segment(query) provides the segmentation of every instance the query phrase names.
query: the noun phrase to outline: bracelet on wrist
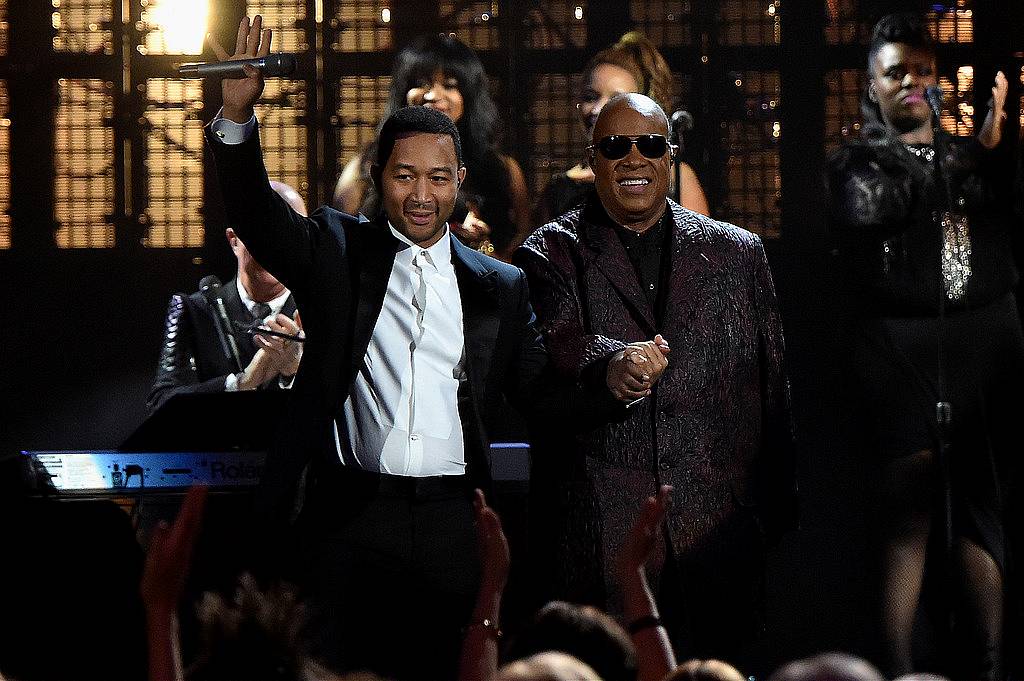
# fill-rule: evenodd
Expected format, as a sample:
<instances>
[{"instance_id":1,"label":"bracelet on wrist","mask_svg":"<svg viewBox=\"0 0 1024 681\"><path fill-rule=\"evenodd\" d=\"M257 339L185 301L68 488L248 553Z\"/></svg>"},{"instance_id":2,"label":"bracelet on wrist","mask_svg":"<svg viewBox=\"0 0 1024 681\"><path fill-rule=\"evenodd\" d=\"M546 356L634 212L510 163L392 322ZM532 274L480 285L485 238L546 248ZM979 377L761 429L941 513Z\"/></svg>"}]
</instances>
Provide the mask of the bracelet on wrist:
<instances>
[{"instance_id":1,"label":"bracelet on wrist","mask_svg":"<svg viewBox=\"0 0 1024 681\"><path fill-rule=\"evenodd\" d=\"M484 619L471 622L465 629L464 631L474 627L481 627L489 631L495 639L499 639L504 635L497 622L488 618L484 618Z\"/></svg>"},{"instance_id":2,"label":"bracelet on wrist","mask_svg":"<svg viewBox=\"0 0 1024 681\"><path fill-rule=\"evenodd\" d=\"M639 618L630 623L627 627L628 632L632 635L634 635L644 630L652 628L663 627L664 625L661 618L655 615L648 615Z\"/></svg>"}]
</instances>

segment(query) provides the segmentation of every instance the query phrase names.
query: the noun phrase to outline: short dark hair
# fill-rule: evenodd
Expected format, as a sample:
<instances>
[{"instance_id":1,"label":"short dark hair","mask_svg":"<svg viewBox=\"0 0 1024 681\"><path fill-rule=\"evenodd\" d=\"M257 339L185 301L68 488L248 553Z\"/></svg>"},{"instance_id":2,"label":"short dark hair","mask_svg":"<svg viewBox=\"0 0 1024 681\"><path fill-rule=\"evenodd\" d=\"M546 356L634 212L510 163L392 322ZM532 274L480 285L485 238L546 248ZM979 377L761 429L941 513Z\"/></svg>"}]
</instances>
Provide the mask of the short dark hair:
<instances>
[{"instance_id":1,"label":"short dark hair","mask_svg":"<svg viewBox=\"0 0 1024 681\"><path fill-rule=\"evenodd\" d=\"M375 165L382 169L388 162L398 137L408 133L432 133L451 136L454 144L458 166L464 165L460 135L455 125L447 115L429 107L419 106L410 106L397 109L385 120L378 135Z\"/></svg>"},{"instance_id":2,"label":"short dark hair","mask_svg":"<svg viewBox=\"0 0 1024 681\"><path fill-rule=\"evenodd\" d=\"M902 43L912 47L932 50L933 45L927 25L921 16L914 13L906 12L890 14L883 17L876 23L872 31L868 54L868 66L870 74L873 58L884 45L892 43Z\"/></svg>"}]
</instances>

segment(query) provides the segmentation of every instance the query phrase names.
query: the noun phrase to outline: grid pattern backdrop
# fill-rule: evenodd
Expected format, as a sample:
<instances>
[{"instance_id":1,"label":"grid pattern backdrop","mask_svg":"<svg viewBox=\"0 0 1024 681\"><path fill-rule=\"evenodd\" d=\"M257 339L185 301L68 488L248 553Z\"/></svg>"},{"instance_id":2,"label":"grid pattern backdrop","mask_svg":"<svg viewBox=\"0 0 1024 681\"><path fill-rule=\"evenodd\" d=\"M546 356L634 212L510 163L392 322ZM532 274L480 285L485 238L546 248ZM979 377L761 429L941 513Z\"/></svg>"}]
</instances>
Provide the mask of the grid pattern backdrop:
<instances>
[{"instance_id":1,"label":"grid pattern backdrop","mask_svg":"<svg viewBox=\"0 0 1024 681\"><path fill-rule=\"evenodd\" d=\"M405 0L253 0L244 9L262 15L275 32L274 50L296 53L300 69L292 79L270 79L258 113L270 176L293 185L312 207L330 200L339 171L371 141L387 98L390 65L396 49L416 35L435 30L454 34L482 54L502 116L505 150L519 160L535 197L553 175L582 160L584 141L574 105L582 84L580 73L587 59L627 30L641 30L660 48L674 70L676 106L693 112L698 126L687 141L687 156L706 188L714 215L772 238L782 236L788 171L779 154L787 131L786 66L782 51L787 0L531 0L441 0L432 4ZM55 95L51 104L53 150L52 183L53 246L63 248L200 248L225 225L211 223L205 200L213 171L203 152L202 124L212 116L219 96L215 83L173 78L174 62L203 59L203 32L181 30L199 16L226 45L233 41L236 17L245 0L53 0L34 9L20 6L12 20L10 0L0 0L0 250L18 246L18 226L11 221L11 137L20 133L8 112L15 89L5 77L10 60L9 28L38 12L46 28L37 34L37 51L47 56ZM859 133L864 51L871 27L864 0L822 0L823 154ZM930 5L927 21L939 46L940 80L947 94L942 125L956 135L974 135L975 67L967 51L974 42L976 0L954 0ZM988 77L977 88L980 103L988 100ZM1024 86L1024 68L1013 69ZM1024 96L1018 117L1024 125Z\"/></svg>"}]
</instances>

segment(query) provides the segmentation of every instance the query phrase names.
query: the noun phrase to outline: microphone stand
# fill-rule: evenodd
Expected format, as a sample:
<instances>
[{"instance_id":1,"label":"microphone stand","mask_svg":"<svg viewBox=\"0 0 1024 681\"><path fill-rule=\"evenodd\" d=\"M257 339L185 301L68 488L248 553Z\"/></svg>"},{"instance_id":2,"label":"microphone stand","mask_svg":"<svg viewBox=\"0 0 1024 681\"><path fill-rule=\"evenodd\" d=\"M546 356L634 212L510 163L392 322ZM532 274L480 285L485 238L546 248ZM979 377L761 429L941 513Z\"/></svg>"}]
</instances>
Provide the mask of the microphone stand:
<instances>
[{"instance_id":1,"label":"microphone stand","mask_svg":"<svg viewBox=\"0 0 1024 681\"><path fill-rule=\"evenodd\" d=\"M942 259L945 248L945 229L944 220L954 220L954 207L953 194L949 176L942 166L943 150L940 136L941 128L939 113L933 108L932 122L934 155L933 162L936 181L939 185L945 210L934 213L939 230L940 248L939 273L938 330L936 343L937 361L937 401L935 407L935 420L937 428L937 461L942 489L943 518L944 580L946 623L951 633L955 622L954 596L956 591L954 581L956 570L954 556L954 538L952 508L952 484L950 430L953 422L953 410L946 393L944 343L947 292L945 278L942 272Z\"/></svg>"},{"instance_id":2,"label":"microphone stand","mask_svg":"<svg viewBox=\"0 0 1024 681\"><path fill-rule=\"evenodd\" d=\"M681 168L683 161L684 146L683 131L676 128L673 132L674 142L676 145L676 151L672 161L673 163L673 182L674 186L671 192L672 197L675 202L681 205L682 179L682 173Z\"/></svg>"}]
</instances>

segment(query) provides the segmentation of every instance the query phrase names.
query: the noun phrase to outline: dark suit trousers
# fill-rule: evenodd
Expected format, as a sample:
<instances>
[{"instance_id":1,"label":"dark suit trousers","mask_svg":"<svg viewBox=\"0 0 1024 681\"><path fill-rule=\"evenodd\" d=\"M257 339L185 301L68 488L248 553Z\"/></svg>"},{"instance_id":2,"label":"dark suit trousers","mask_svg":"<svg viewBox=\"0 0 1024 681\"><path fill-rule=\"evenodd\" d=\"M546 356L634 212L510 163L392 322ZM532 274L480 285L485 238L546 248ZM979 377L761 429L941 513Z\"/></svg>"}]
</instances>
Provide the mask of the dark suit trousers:
<instances>
[{"instance_id":1,"label":"dark suit trousers","mask_svg":"<svg viewBox=\"0 0 1024 681\"><path fill-rule=\"evenodd\" d=\"M337 671L370 669L386 677L401 679L455 679L463 628L469 623L480 578L470 486L466 477L413 478L370 473L338 467L328 475L321 475L310 494L300 522L302 547L300 553L302 584L310 609L310 633L314 654Z\"/></svg>"}]
</instances>

